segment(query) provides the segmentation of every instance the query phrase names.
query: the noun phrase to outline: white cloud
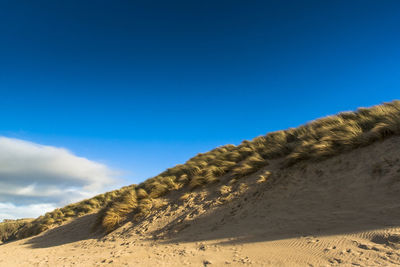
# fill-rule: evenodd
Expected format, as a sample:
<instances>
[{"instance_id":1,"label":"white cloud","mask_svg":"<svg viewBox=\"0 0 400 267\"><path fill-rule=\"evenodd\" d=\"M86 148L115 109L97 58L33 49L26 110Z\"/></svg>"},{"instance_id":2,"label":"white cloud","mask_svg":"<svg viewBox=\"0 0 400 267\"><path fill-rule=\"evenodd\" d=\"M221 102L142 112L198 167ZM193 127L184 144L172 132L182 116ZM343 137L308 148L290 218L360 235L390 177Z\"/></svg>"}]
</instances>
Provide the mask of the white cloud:
<instances>
[{"instance_id":1,"label":"white cloud","mask_svg":"<svg viewBox=\"0 0 400 267\"><path fill-rule=\"evenodd\" d=\"M0 223L3 219L7 219L30 218L34 218L41 214L54 210L56 207L55 205L46 203L42 204L34 204L21 206L17 206L11 203L0 203Z\"/></svg>"},{"instance_id":2,"label":"white cloud","mask_svg":"<svg viewBox=\"0 0 400 267\"><path fill-rule=\"evenodd\" d=\"M74 155L66 149L41 145L30 142L12 138L0 137L0 221L5 218L35 217L56 207L60 206L92 196L103 191L111 185L115 184L117 173L103 164L80 157Z\"/></svg>"}]
</instances>

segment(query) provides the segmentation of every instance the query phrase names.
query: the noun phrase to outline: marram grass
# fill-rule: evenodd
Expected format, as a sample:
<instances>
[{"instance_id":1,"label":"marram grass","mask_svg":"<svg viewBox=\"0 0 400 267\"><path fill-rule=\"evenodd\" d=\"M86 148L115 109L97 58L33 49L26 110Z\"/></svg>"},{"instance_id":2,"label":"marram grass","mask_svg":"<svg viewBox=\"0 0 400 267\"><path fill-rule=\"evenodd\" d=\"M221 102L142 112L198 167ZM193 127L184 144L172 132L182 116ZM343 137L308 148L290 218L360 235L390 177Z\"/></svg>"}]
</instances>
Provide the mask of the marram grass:
<instances>
[{"instance_id":1,"label":"marram grass","mask_svg":"<svg viewBox=\"0 0 400 267\"><path fill-rule=\"evenodd\" d=\"M264 136L257 137L250 141L244 141L237 146L231 145L222 146L205 153L201 153L190 159L184 164L179 164L140 184L130 186L104 194L65 207L46 214L32 221L27 222L11 231L13 238L21 238L37 234L51 227L73 218L92 212L98 212L97 226L101 226L107 232L111 231L128 220L137 220L146 216L154 209L159 208L158 200L173 191L182 189L180 198L183 202L190 195L190 191L197 188L220 182L223 175L228 186L249 175L258 171L268 164L269 159L283 158L283 167L293 165L304 160L319 160L336 155L355 148L365 146L393 135L400 135L400 100L367 108L361 108L354 112L345 112L315 120L299 127L270 133ZM269 173L262 173L257 182L262 183L268 179ZM2 233L0 228L0 240L7 240L7 236L10 231Z\"/></svg>"}]
</instances>

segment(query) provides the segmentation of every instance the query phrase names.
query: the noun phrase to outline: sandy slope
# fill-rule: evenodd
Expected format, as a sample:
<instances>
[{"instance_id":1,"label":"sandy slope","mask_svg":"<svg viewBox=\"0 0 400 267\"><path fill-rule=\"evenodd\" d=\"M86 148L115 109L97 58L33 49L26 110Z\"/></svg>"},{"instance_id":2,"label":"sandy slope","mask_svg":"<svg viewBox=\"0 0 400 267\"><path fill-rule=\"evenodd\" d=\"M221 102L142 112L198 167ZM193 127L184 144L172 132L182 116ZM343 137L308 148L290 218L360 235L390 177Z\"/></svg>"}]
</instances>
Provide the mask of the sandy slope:
<instances>
[{"instance_id":1,"label":"sandy slope","mask_svg":"<svg viewBox=\"0 0 400 267\"><path fill-rule=\"evenodd\" d=\"M169 203L140 222L127 224L107 236L90 233L90 227L96 215L88 215L65 225L48 231L36 237L6 244L0 246L0 266L158 266L240 266L244 265L265 266L396 266L400 264L400 137L393 137L385 141L319 162L304 162L290 168L281 169L279 160L273 161L260 172L233 185L229 194L229 188L224 188L224 194L220 193L218 184L207 190L194 192L184 201L177 200L177 194L169 196ZM258 175L267 170L273 173L266 183L257 184Z\"/></svg>"}]
</instances>

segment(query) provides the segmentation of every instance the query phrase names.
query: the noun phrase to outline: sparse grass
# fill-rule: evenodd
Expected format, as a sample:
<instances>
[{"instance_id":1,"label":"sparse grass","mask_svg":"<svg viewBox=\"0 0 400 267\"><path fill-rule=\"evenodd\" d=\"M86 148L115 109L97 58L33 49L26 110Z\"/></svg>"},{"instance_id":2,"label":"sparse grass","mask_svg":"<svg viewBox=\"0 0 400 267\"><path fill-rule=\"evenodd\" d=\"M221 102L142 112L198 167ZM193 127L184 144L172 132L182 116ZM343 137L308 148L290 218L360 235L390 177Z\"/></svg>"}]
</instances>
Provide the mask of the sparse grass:
<instances>
[{"instance_id":1,"label":"sparse grass","mask_svg":"<svg viewBox=\"0 0 400 267\"><path fill-rule=\"evenodd\" d=\"M224 185L220 187L219 190L219 191L221 195L225 195L229 194L232 190L232 187L230 186Z\"/></svg>"},{"instance_id":2,"label":"sparse grass","mask_svg":"<svg viewBox=\"0 0 400 267\"><path fill-rule=\"evenodd\" d=\"M190 198L191 194L189 193L183 193L185 194L181 195L179 199L182 201L185 201Z\"/></svg>"},{"instance_id":3,"label":"sparse grass","mask_svg":"<svg viewBox=\"0 0 400 267\"><path fill-rule=\"evenodd\" d=\"M239 181L235 178L231 179L230 179L228 183L228 185L233 185Z\"/></svg>"},{"instance_id":4,"label":"sparse grass","mask_svg":"<svg viewBox=\"0 0 400 267\"><path fill-rule=\"evenodd\" d=\"M263 183L267 181L269 176L271 175L271 172L269 171L265 171L263 174L259 175L259 176L256 182L259 184Z\"/></svg>"},{"instance_id":5,"label":"sparse grass","mask_svg":"<svg viewBox=\"0 0 400 267\"><path fill-rule=\"evenodd\" d=\"M231 145L222 146L205 153L201 153L190 159L185 163L168 169L162 173L136 186L131 186L89 199L52 212L40 217L17 232L18 237L30 236L71 218L100 210L99 221L106 231L110 231L131 217L135 219L142 218L158 207L159 199L171 192L181 189L181 200L188 198L188 192L207 185L223 181L229 186L235 184L242 178L252 174L267 166L269 160L283 158L283 167L292 165L305 160L318 160L333 156L355 148L365 146L393 135L400 135L400 100L368 108L361 108L354 112L344 112L334 116L330 116L316 120L299 127L270 133L264 136L257 137L250 141L244 141L237 146ZM270 174L264 173L258 179L258 183L265 182ZM239 184L239 191L245 191L245 184Z\"/></svg>"}]
</instances>

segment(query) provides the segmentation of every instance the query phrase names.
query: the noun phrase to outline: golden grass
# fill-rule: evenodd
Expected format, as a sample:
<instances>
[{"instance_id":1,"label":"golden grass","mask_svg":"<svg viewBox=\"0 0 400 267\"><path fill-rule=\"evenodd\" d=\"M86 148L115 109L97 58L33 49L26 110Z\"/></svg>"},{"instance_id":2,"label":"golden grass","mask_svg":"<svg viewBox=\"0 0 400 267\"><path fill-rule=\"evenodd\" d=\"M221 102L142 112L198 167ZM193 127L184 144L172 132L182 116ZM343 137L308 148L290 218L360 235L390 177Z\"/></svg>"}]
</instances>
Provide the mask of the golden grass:
<instances>
[{"instance_id":1,"label":"golden grass","mask_svg":"<svg viewBox=\"0 0 400 267\"><path fill-rule=\"evenodd\" d=\"M4 221L0 223L0 243L13 240L17 238L17 232L28 223L32 221L34 219L20 219L18 220L4 220Z\"/></svg>"},{"instance_id":2,"label":"golden grass","mask_svg":"<svg viewBox=\"0 0 400 267\"><path fill-rule=\"evenodd\" d=\"M15 235L17 239L25 238L34 235L38 234L50 228L60 224L71 219L90 213L99 211L102 208L115 201L115 199L121 196L125 191L129 190L133 186L128 186L120 189L103 194L98 195L90 199L84 200L80 202L74 204L68 205L60 209L55 210L37 218L36 219L24 224L23 226L19 228Z\"/></svg>"},{"instance_id":3,"label":"golden grass","mask_svg":"<svg viewBox=\"0 0 400 267\"><path fill-rule=\"evenodd\" d=\"M271 172L269 171L265 171L263 174L259 175L259 176L256 182L259 184L266 182L268 179L269 176L270 178Z\"/></svg>"},{"instance_id":4,"label":"golden grass","mask_svg":"<svg viewBox=\"0 0 400 267\"><path fill-rule=\"evenodd\" d=\"M136 190L136 194L138 199L140 199L138 200L146 198L148 197L148 193L142 188L140 188Z\"/></svg>"},{"instance_id":5,"label":"golden grass","mask_svg":"<svg viewBox=\"0 0 400 267\"><path fill-rule=\"evenodd\" d=\"M104 217L101 223L104 229L108 232L112 230L127 219L127 217L130 212L138 207L138 200L136 190L133 188L126 191L121 197L121 198L111 204L104 214Z\"/></svg>"},{"instance_id":6,"label":"golden grass","mask_svg":"<svg viewBox=\"0 0 400 267\"><path fill-rule=\"evenodd\" d=\"M179 199L179 200L184 201L185 201L190 198L191 194L189 193L185 193L181 195Z\"/></svg>"},{"instance_id":7,"label":"golden grass","mask_svg":"<svg viewBox=\"0 0 400 267\"><path fill-rule=\"evenodd\" d=\"M292 165L304 160L321 160L361 146L365 146L393 135L400 135L400 100L368 108L361 108L354 112L345 112L313 121L299 127L270 133L264 136L257 137L250 141L244 141L237 146L231 145L222 146L205 153L201 153L190 159L184 164L179 164L136 186L132 186L104 194L89 200L83 201L52 212L40 217L18 231L16 235L22 237L40 232L55 224L59 224L68 219L102 209L99 215L99 222L106 231L111 231L131 217L135 219L142 218L158 206L158 200L173 191L181 189L181 200L186 199L188 192L207 185L224 181L228 185L232 185L242 178L257 172L267 166L270 159L283 158L283 167ZM259 176L258 183L267 181L269 174L264 173Z\"/></svg>"},{"instance_id":8,"label":"golden grass","mask_svg":"<svg viewBox=\"0 0 400 267\"><path fill-rule=\"evenodd\" d=\"M228 175L231 179L226 181L229 185L235 183L238 178L245 177L258 171L268 164L268 160L277 158L284 157L284 165L289 166L303 160L318 160L335 155L344 151L367 145L373 142L395 134L400 134L400 101L393 102L369 108L362 108L355 112L347 112L313 121L301 127L270 133L265 136L257 137L251 141L244 141L238 146L229 145L217 148L206 153L201 153L189 160L184 164L178 165L145 182L141 186L145 188L151 199L162 197L172 191L187 186L188 190L193 190L200 187L219 182L221 176ZM266 182L270 173L266 173L259 175L258 183ZM143 214L151 209L147 201L147 206L138 210L131 212ZM186 196L185 189L182 194L183 200Z\"/></svg>"},{"instance_id":9,"label":"golden grass","mask_svg":"<svg viewBox=\"0 0 400 267\"><path fill-rule=\"evenodd\" d=\"M222 185L219 189L219 193L222 195L226 195L229 194L232 190L232 186L223 185L223 187Z\"/></svg>"}]
</instances>

